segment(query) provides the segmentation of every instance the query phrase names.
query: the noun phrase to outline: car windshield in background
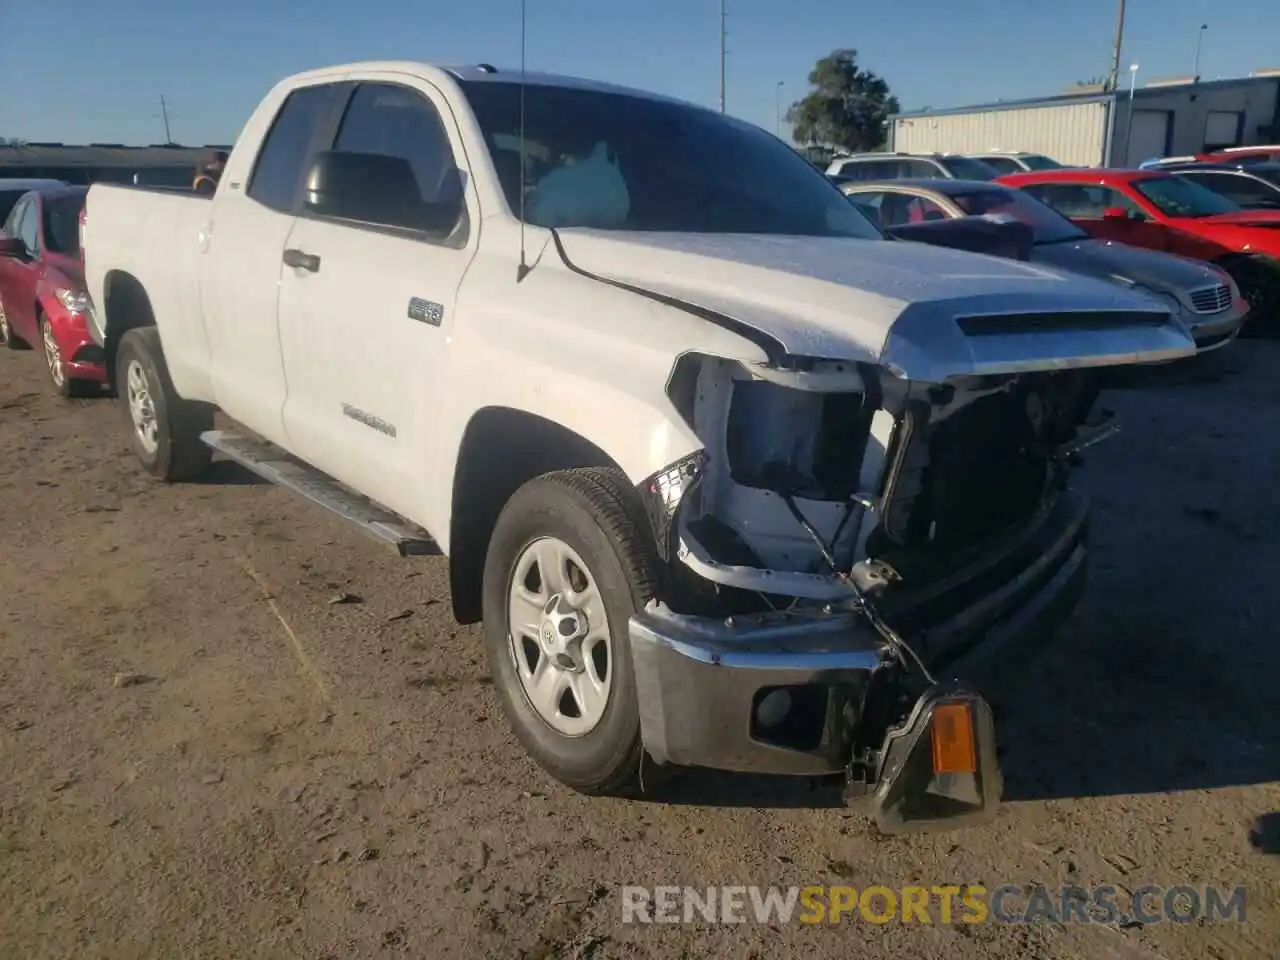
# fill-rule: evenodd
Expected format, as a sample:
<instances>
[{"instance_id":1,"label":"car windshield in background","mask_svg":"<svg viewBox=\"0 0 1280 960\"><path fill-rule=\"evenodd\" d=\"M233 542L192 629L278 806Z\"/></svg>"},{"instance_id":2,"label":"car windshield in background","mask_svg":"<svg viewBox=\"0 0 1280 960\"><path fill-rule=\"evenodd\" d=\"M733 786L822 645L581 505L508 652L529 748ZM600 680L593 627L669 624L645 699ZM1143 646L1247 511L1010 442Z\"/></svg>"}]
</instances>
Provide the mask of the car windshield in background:
<instances>
[{"instance_id":1,"label":"car windshield in background","mask_svg":"<svg viewBox=\"0 0 1280 960\"><path fill-rule=\"evenodd\" d=\"M10 213L17 202L27 191L25 190L0 190L0 224L2 224L7 220Z\"/></svg>"},{"instance_id":2,"label":"car windshield in background","mask_svg":"<svg viewBox=\"0 0 1280 960\"><path fill-rule=\"evenodd\" d=\"M46 249L54 253L72 256L79 255L79 215L84 203L85 191L78 191L46 198L43 205L43 225Z\"/></svg>"},{"instance_id":3,"label":"car windshield in background","mask_svg":"<svg viewBox=\"0 0 1280 960\"><path fill-rule=\"evenodd\" d=\"M949 198L967 214L972 216L987 215L1006 215L1031 227L1035 244L1039 245L1086 239L1090 236L1083 230L1048 206L1022 191L1011 189L985 189L966 193L949 194Z\"/></svg>"},{"instance_id":4,"label":"car windshield in background","mask_svg":"<svg viewBox=\"0 0 1280 960\"><path fill-rule=\"evenodd\" d=\"M984 162L969 157L953 156L943 156L936 159L957 179L970 180L993 180L1000 173Z\"/></svg>"},{"instance_id":5,"label":"car windshield in background","mask_svg":"<svg viewBox=\"0 0 1280 960\"><path fill-rule=\"evenodd\" d=\"M702 108L616 92L531 84L525 86L524 183L521 179L521 87L517 82L465 80L461 85L478 121L512 212L520 216L522 189L526 221L537 226L672 232L735 233L881 239L884 235L815 167L780 140L757 127Z\"/></svg>"},{"instance_id":6,"label":"car windshield in background","mask_svg":"<svg viewBox=\"0 0 1280 960\"><path fill-rule=\"evenodd\" d=\"M1133 180L1133 187L1168 217L1200 218L1241 211L1241 207L1230 200L1192 181L1176 176L1164 176L1151 178Z\"/></svg>"},{"instance_id":7,"label":"car windshield in background","mask_svg":"<svg viewBox=\"0 0 1280 960\"><path fill-rule=\"evenodd\" d=\"M1064 165L1046 156L1040 155L1026 154L1020 158L1027 168L1034 171L1053 169L1063 169Z\"/></svg>"}]
</instances>

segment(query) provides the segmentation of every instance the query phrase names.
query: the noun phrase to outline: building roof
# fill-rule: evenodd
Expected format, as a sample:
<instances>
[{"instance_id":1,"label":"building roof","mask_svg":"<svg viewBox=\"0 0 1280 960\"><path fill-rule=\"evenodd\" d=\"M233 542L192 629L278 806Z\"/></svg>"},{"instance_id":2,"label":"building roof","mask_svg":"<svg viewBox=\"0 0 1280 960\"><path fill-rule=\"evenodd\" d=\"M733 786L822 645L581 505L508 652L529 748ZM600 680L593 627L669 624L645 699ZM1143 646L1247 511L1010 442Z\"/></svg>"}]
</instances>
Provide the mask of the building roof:
<instances>
[{"instance_id":1,"label":"building roof","mask_svg":"<svg viewBox=\"0 0 1280 960\"><path fill-rule=\"evenodd\" d=\"M25 144L18 146L0 146L0 173L7 167L21 166L122 167L136 168L181 165L195 165L207 160L215 150L230 150L227 146L216 145L194 146L172 145L128 146L120 144L101 144L75 145L42 142Z\"/></svg>"},{"instance_id":2,"label":"building roof","mask_svg":"<svg viewBox=\"0 0 1280 960\"><path fill-rule=\"evenodd\" d=\"M1112 99L1113 94L1094 88L1087 88L1080 91L1043 97L1007 100L950 108L909 111L891 115L889 119L909 119L1002 110L1047 107L1096 102L1106 102ZM1276 84L1280 83L1276 76L1256 76L1196 82L1189 78L1184 81L1159 81L1134 88L1135 99L1151 96L1159 96L1184 88L1194 87L1197 92L1241 86ZM1119 96L1127 97L1129 91L1126 87L1116 92Z\"/></svg>"}]
</instances>

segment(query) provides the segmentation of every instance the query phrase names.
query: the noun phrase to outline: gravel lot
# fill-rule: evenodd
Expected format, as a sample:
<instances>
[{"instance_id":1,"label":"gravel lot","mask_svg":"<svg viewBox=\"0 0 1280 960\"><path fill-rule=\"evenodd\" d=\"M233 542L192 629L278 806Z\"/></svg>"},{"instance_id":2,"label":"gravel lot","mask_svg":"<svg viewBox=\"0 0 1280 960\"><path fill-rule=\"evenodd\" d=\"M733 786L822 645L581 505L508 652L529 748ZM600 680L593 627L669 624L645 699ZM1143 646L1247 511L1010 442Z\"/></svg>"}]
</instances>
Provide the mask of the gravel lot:
<instances>
[{"instance_id":1,"label":"gravel lot","mask_svg":"<svg viewBox=\"0 0 1280 960\"><path fill-rule=\"evenodd\" d=\"M830 792L801 782L687 773L650 803L585 799L550 782L520 753L496 706L477 630L452 623L443 560L401 561L318 510L224 463L207 482L171 487L152 482L136 469L112 401L58 402L34 353L0 353L0 958L275 957L782 958L847 956L1243 959L1280 956L1280 699L1277 695L1280 534L1280 344L1244 340L1212 359L1108 393L1105 402L1125 415L1126 431L1094 452L1082 478L1096 502L1094 577L1085 605L1015 693L1016 718L1005 717L1007 802L995 826L933 836L879 839ZM1249 895L1246 925L1028 925L644 926L620 924L622 884L1033 884L1244 884Z\"/></svg>"}]
</instances>

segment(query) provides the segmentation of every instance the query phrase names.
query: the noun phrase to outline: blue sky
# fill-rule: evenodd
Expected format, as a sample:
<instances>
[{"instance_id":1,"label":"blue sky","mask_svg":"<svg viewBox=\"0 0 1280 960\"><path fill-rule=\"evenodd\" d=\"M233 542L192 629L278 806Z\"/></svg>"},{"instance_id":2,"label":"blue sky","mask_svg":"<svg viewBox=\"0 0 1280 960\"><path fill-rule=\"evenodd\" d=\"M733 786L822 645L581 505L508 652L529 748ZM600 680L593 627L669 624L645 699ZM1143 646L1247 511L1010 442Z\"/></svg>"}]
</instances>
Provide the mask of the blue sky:
<instances>
[{"instance_id":1,"label":"blue sky","mask_svg":"<svg viewBox=\"0 0 1280 960\"><path fill-rule=\"evenodd\" d=\"M519 0L312 0L308 3L276 0L0 0L0 135L35 140L143 143L163 141L159 96L170 102L173 139L187 143L231 142L261 95L278 79L297 70L351 60L401 58L447 63L488 61L501 67L519 64ZM812 61L839 46L855 47L863 65L886 78L906 109L1045 95L1108 69L1116 0L784 0L728 0L727 110L770 129L774 126L777 83L783 81L783 107L802 93ZM623 83L714 105L718 99L719 0L649 0L626 4L596 0L528 0L528 66ZM1197 27L1208 22L1201 67L1204 77L1237 76L1262 67L1280 67L1280 3L1275 0L1130 0L1122 72L1137 61L1140 80L1191 72Z\"/></svg>"}]
</instances>

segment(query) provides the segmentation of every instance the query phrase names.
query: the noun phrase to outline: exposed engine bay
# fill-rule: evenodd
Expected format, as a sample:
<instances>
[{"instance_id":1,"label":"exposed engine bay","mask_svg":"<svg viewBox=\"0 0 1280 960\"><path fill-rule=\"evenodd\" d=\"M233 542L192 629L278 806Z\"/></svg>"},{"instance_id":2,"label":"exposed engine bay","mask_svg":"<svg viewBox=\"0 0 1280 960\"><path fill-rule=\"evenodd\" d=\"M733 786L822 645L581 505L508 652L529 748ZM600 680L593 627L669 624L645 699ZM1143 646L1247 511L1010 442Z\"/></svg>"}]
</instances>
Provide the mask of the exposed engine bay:
<instances>
[{"instance_id":1,"label":"exposed engine bay","mask_svg":"<svg viewBox=\"0 0 1280 960\"><path fill-rule=\"evenodd\" d=\"M668 536L659 538L659 551L673 566L693 573L672 578L681 589L666 601L683 612L715 615L855 599L901 583L914 587L948 574L987 542L1030 520L1063 486L1073 450L1110 431L1105 425L1087 423L1099 391L1090 371L1069 370L971 378L939 385L900 380L875 365L812 361L787 369L747 366L734 361L690 355L682 359L669 382L669 395L705 445L697 459L678 466Z\"/></svg>"}]
</instances>

